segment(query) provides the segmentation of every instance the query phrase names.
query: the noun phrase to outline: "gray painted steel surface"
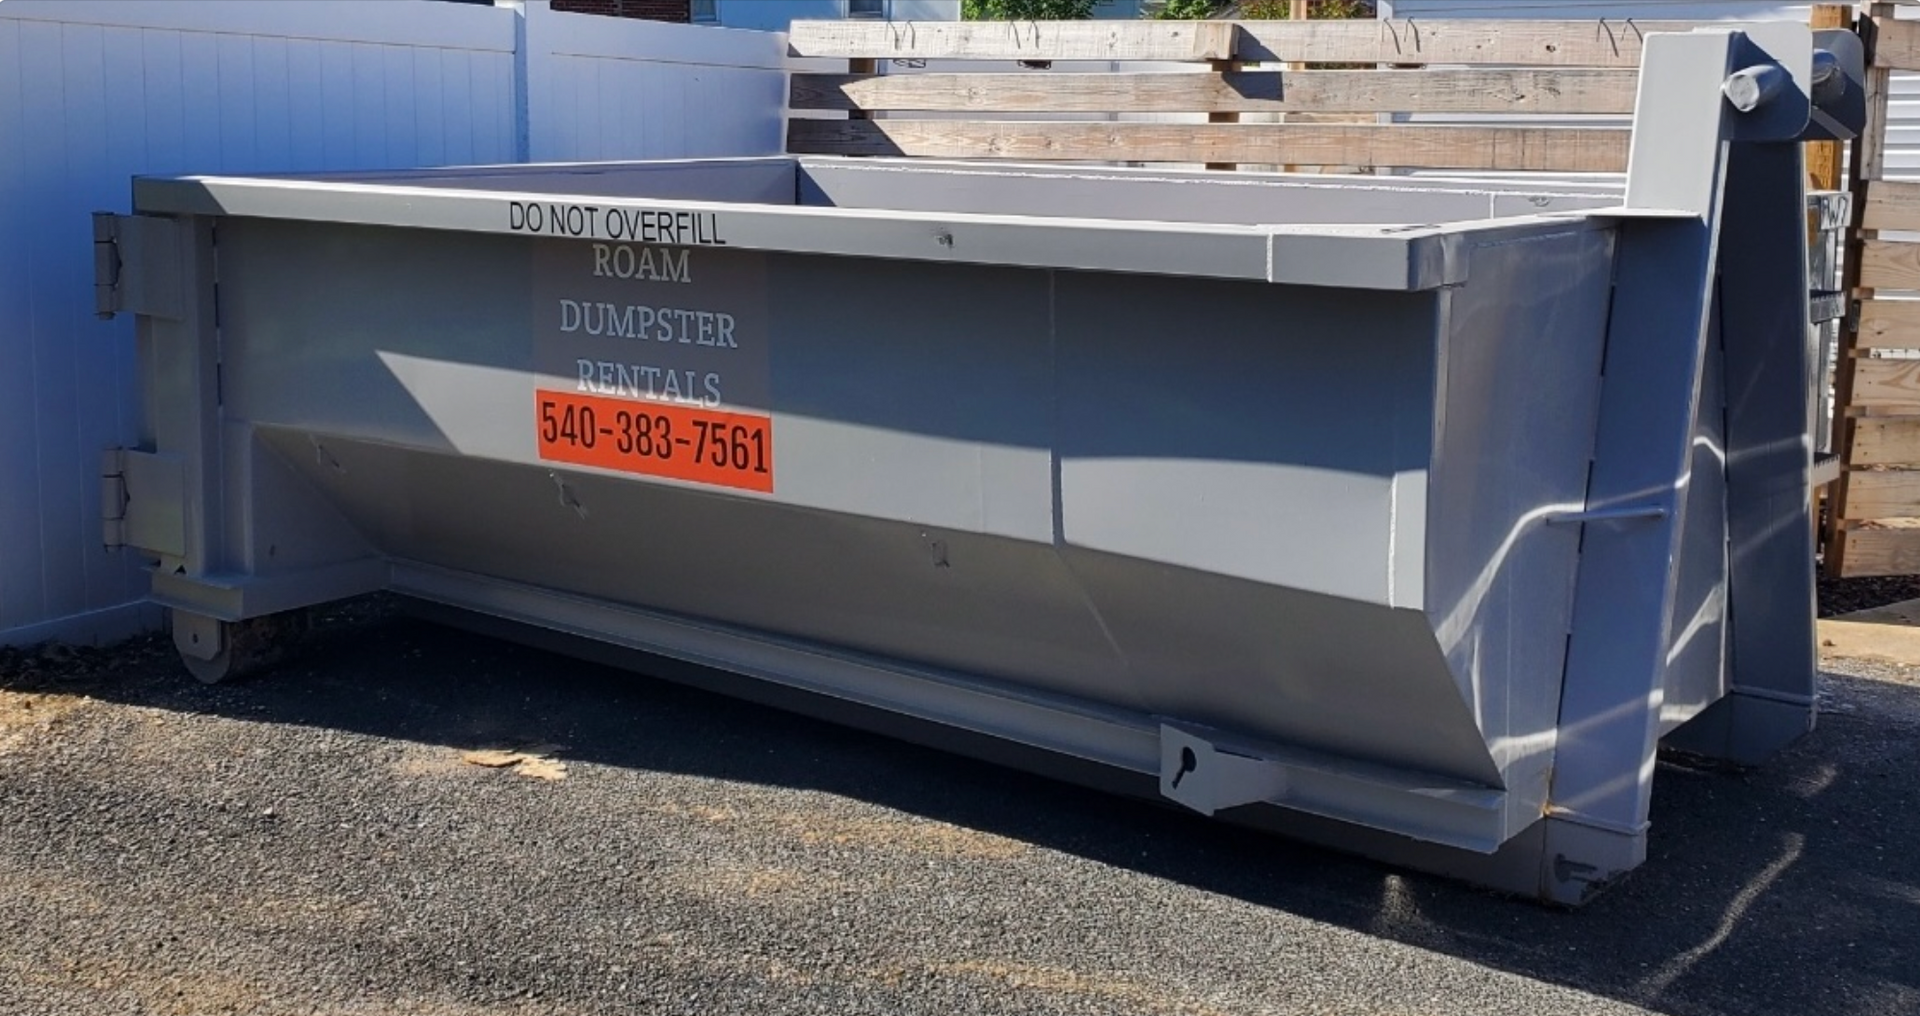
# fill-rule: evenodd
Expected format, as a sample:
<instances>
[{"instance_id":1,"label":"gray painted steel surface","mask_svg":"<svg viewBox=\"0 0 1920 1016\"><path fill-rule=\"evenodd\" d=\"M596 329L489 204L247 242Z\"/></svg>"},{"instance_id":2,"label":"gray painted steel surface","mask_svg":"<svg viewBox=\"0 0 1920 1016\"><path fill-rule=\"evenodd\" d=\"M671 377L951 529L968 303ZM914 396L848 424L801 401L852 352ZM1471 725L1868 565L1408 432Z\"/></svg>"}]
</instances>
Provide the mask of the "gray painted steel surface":
<instances>
[{"instance_id":1,"label":"gray painted steel surface","mask_svg":"<svg viewBox=\"0 0 1920 1016\"><path fill-rule=\"evenodd\" d=\"M747 675L845 706L861 722L915 721L1106 768L1181 804L1574 903L1644 858L1653 751L1663 735L1727 758L1757 759L1812 722L1804 207L1795 138L1807 123L1807 30L1789 25L1650 38L1625 201L1605 189L1503 190L1449 183L792 159L454 170L356 177L140 180L112 302L137 313L152 413L148 444L112 458L124 530L144 535L183 656L209 677L239 664L253 618L381 587ZM1772 106L1739 115L1719 92L1729 74L1766 63L1791 84Z\"/></svg>"}]
</instances>

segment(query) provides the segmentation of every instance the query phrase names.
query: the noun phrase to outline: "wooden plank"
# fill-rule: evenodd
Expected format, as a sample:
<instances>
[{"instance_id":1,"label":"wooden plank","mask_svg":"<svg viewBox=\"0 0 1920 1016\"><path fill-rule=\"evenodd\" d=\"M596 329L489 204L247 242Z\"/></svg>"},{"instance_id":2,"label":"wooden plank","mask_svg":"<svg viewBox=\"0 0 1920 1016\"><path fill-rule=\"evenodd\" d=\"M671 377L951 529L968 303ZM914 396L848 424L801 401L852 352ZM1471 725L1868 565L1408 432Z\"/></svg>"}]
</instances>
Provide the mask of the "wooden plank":
<instances>
[{"instance_id":1,"label":"wooden plank","mask_svg":"<svg viewBox=\"0 0 1920 1016\"><path fill-rule=\"evenodd\" d=\"M1820 487L1833 482L1838 479L1840 472L1840 467L1837 457L1829 455L1815 459L1811 472L1813 486Z\"/></svg>"},{"instance_id":2,"label":"wooden plank","mask_svg":"<svg viewBox=\"0 0 1920 1016\"><path fill-rule=\"evenodd\" d=\"M1831 573L1839 577L1860 577L1882 575L1902 575L1920 573L1920 529L1855 529L1836 532L1835 544L1840 550L1837 564L1830 562Z\"/></svg>"},{"instance_id":3,"label":"wooden plank","mask_svg":"<svg viewBox=\"0 0 1920 1016\"><path fill-rule=\"evenodd\" d=\"M1854 472L1850 477L1850 492L1843 521L1920 517L1920 470L1870 470Z\"/></svg>"},{"instance_id":4,"label":"wooden plank","mask_svg":"<svg viewBox=\"0 0 1920 1016\"><path fill-rule=\"evenodd\" d=\"M1234 73L1244 70L1244 65L1233 61L1214 60L1209 62L1210 69L1214 72L1213 76L1223 78ZM1211 124L1239 123L1240 113L1232 111L1209 111L1207 115L1207 122ZM1223 171L1231 171L1238 168L1235 163L1225 162L1207 162L1203 168L1210 170ZM1289 170L1293 167L1283 167Z\"/></svg>"},{"instance_id":5,"label":"wooden plank","mask_svg":"<svg viewBox=\"0 0 1920 1016\"><path fill-rule=\"evenodd\" d=\"M1237 58L1253 62L1309 61L1314 62L1414 64L1447 64L1633 68L1639 65L1644 37L1655 32L1688 31L1711 23L1686 21L1590 20L1501 20L1497 19L1420 20L1380 20L1240 21Z\"/></svg>"},{"instance_id":6,"label":"wooden plank","mask_svg":"<svg viewBox=\"0 0 1920 1016\"><path fill-rule=\"evenodd\" d=\"M1854 384L1852 405L1858 407L1903 407L1920 413L1920 359L1858 359L1853 361Z\"/></svg>"},{"instance_id":7,"label":"wooden plank","mask_svg":"<svg viewBox=\"0 0 1920 1016\"><path fill-rule=\"evenodd\" d=\"M1920 230L1920 182L1872 180L1865 183L1866 197L1861 227L1872 230Z\"/></svg>"},{"instance_id":8,"label":"wooden plank","mask_svg":"<svg viewBox=\"0 0 1920 1016\"><path fill-rule=\"evenodd\" d=\"M1574 67L1638 67L1645 36L1656 32L1686 32L1713 22L1613 20L1328 20L1166 22L1109 20L1056 22L1041 21L963 22L794 21L789 34L789 54L798 57L909 59L1072 60L1129 60L1368 63L1473 64Z\"/></svg>"},{"instance_id":9,"label":"wooden plank","mask_svg":"<svg viewBox=\"0 0 1920 1016\"><path fill-rule=\"evenodd\" d=\"M1920 416L1912 417L1886 417L1864 418L1855 421L1852 466L1885 465L1920 465ZM1869 475L1862 471L1861 476Z\"/></svg>"},{"instance_id":10,"label":"wooden plank","mask_svg":"<svg viewBox=\"0 0 1920 1016\"><path fill-rule=\"evenodd\" d=\"M1920 70L1920 21L1898 20L1890 16L1873 17L1875 36L1873 50L1874 67L1895 70Z\"/></svg>"},{"instance_id":11,"label":"wooden plank","mask_svg":"<svg viewBox=\"0 0 1920 1016\"><path fill-rule=\"evenodd\" d=\"M1290 0L1288 14L1290 19L1297 21L1306 21L1311 15L1309 0ZM1308 64L1296 61L1285 63L1282 68L1289 73L1303 71L1308 68ZM1300 166L1293 164L1283 164L1278 168L1284 172L1299 172ZM1293 122L1297 117L1284 113L1276 118L1279 122Z\"/></svg>"},{"instance_id":12,"label":"wooden plank","mask_svg":"<svg viewBox=\"0 0 1920 1016\"><path fill-rule=\"evenodd\" d=\"M1854 345L1855 349L1920 349L1920 301L1878 300L1871 299L1860 302L1858 339Z\"/></svg>"},{"instance_id":13,"label":"wooden plank","mask_svg":"<svg viewBox=\"0 0 1920 1016\"><path fill-rule=\"evenodd\" d=\"M1237 27L1230 21L1028 21L892 22L857 20L835 21L794 20L789 31L789 54L796 57L907 59L981 59L1026 61L1113 60L1164 61L1202 61L1233 59Z\"/></svg>"},{"instance_id":14,"label":"wooden plank","mask_svg":"<svg viewBox=\"0 0 1920 1016\"><path fill-rule=\"evenodd\" d=\"M1861 242L1859 286L1867 289L1920 290L1920 243L1869 239Z\"/></svg>"},{"instance_id":15,"label":"wooden plank","mask_svg":"<svg viewBox=\"0 0 1920 1016\"><path fill-rule=\"evenodd\" d=\"M1848 408L1849 418L1855 421L1866 419L1903 418L1919 415L1911 404L1886 404L1888 405L1865 406L1856 405Z\"/></svg>"},{"instance_id":16,"label":"wooden plank","mask_svg":"<svg viewBox=\"0 0 1920 1016\"><path fill-rule=\"evenodd\" d=\"M853 59L848 62L849 77L869 77L875 75L877 70L877 61L869 59ZM869 108L853 107L848 114L849 119L871 119Z\"/></svg>"},{"instance_id":17,"label":"wooden plank","mask_svg":"<svg viewBox=\"0 0 1920 1016\"><path fill-rule=\"evenodd\" d=\"M1214 162L1577 172L1617 172L1625 169L1629 135L1626 130L1535 127L1472 127L1399 125L1094 123L886 119L867 121L794 120L789 121L788 150L792 153L978 159L1173 162Z\"/></svg>"},{"instance_id":18,"label":"wooden plank","mask_svg":"<svg viewBox=\"0 0 1920 1016\"><path fill-rule=\"evenodd\" d=\"M806 110L894 110L954 112L1246 112L1620 114L1633 112L1638 73L1615 69L1468 69L1411 71L1371 70L1227 73L1065 73L1051 74L943 73L866 76L859 75L793 74L789 106Z\"/></svg>"}]
</instances>

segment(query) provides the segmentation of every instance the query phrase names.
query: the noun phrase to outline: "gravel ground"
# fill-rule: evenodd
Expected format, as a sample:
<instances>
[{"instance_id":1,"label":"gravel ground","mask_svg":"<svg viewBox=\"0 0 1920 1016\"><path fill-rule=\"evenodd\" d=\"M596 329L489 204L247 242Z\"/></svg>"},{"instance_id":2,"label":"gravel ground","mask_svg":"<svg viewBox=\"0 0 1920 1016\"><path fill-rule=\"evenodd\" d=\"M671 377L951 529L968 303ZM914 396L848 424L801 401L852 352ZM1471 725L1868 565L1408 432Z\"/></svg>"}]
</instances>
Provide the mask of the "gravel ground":
<instances>
[{"instance_id":1,"label":"gravel ground","mask_svg":"<svg viewBox=\"0 0 1920 1016\"><path fill-rule=\"evenodd\" d=\"M1900 669L1835 662L1821 729L1770 766L1744 774L1661 767L1649 864L1581 912L1559 912L690 690L361 608L326 619L305 654L271 678L211 689L188 681L158 639L103 653L0 656L0 1014L1093 1013L1525 1014L1650 1012L1739 1016L1920 1013L1920 683ZM475 766L462 759L473 748L512 748L565 765Z\"/></svg>"},{"instance_id":2,"label":"gravel ground","mask_svg":"<svg viewBox=\"0 0 1920 1016\"><path fill-rule=\"evenodd\" d=\"M1872 577L1841 579L1821 579L1817 584L1818 614L1822 617L1835 616L1912 599L1920 598L1920 576L1877 576Z\"/></svg>"}]
</instances>

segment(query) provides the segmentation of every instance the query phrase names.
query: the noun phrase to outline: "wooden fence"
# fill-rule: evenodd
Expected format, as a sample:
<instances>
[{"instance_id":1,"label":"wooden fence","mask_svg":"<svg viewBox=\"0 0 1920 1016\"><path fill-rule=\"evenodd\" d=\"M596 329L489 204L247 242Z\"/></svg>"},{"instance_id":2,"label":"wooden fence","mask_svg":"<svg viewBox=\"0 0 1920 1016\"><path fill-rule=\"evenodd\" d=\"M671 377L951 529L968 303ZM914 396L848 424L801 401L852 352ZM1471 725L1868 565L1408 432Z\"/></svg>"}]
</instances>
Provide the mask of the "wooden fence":
<instances>
[{"instance_id":1,"label":"wooden fence","mask_svg":"<svg viewBox=\"0 0 1920 1016\"><path fill-rule=\"evenodd\" d=\"M1840 471L1829 495L1823 558L1825 574L1837 577L1920 573L1920 243L1898 234L1920 232L1920 183L1886 181L1883 176L1890 74L1896 71L1920 71L1920 22L1894 20L1896 3L1870 3L1858 27L1869 52L1868 127L1853 144L1848 183L1853 195L1854 219L1847 235L1845 284L1851 294L1850 312L1840 338L1835 377L1835 448Z\"/></svg>"},{"instance_id":2,"label":"wooden fence","mask_svg":"<svg viewBox=\"0 0 1920 1016\"><path fill-rule=\"evenodd\" d=\"M1692 29L1696 22L1512 21L1285 21L1224 22L962 22L954 23L796 22L789 41L792 56L852 60L850 73L795 73L789 107L802 111L844 111L846 119L795 118L789 122L788 149L793 153L986 159L1344 166L1570 173L1624 171L1629 131L1615 124L1448 124L1378 122L1382 114L1523 114L1542 117L1621 116L1632 112L1642 41L1649 32ZM1092 62L1185 62L1207 67L1186 72L873 73L878 61L1014 61L1029 67ZM1207 122L1172 123L1056 118L1061 114L1205 113ZM1357 69L1269 70L1251 66L1307 63ZM1284 122L1237 122L1254 113L1283 115ZM1009 119L1022 113L1048 115L1044 120Z\"/></svg>"}]
</instances>

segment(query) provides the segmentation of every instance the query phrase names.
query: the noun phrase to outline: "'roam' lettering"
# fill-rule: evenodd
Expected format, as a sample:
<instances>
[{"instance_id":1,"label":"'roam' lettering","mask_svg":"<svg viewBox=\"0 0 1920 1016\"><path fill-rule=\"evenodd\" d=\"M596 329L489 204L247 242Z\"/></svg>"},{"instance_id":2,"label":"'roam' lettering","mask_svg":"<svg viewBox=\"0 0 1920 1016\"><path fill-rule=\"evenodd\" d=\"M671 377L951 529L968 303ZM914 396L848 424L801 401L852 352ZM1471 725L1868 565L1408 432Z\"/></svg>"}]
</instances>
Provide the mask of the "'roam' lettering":
<instances>
[{"instance_id":1,"label":"'roam' lettering","mask_svg":"<svg viewBox=\"0 0 1920 1016\"><path fill-rule=\"evenodd\" d=\"M593 276L661 282L691 283L689 250L621 244L593 243Z\"/></svg>"}]
</instances>

